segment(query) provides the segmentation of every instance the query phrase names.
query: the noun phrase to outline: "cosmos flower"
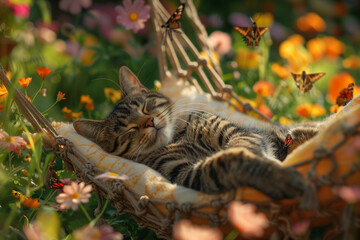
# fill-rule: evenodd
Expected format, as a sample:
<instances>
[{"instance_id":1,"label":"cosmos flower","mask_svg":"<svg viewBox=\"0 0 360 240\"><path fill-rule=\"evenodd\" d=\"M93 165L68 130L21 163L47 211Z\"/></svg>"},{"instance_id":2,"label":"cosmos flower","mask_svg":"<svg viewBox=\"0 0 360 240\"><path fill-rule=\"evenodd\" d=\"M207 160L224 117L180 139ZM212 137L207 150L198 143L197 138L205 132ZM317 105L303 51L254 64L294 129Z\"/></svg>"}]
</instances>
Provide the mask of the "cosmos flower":
<instances>
[{"instance_id":1,"label":"cosmos flower","mask_svg":"<svg viewBox=\"0 0 360 240\"><path fill-rule=\"evenodd\" d=\"M343 186L335 188L335 192L343 199L347 202L353 204L351 203L356 203L360 201L360 186L352 185L353 186L348 185L350 186Z\"/></svg>"},{"instance_id":2,"label":"cosmos flower","mask_svg":"<svg viewBox=\"0 0 360 240\"><path fill-rule=\"evenodd\" d=\"M216 228L209 228L211 227L193 225L189 220L180 220L174 225L173 232L173 236L174 240L196 240L200 239L215 240L219 240L223 239L222 234L220 230Z\"/></svg>"},{"instance_id":3,"label":"cosmos flower","mask_svg":"<svg viewBox=\"0 0 360 240\"><path fill-rule=\"evenodd\" d=\"M268 225L268 220L265 215L266 214L260 213L256 213L256 207L251 204L244 204L238 201L234 201L229 204L228 213L228 218L232 225L245 237L260 237L264 235L264 230Z\"/></svg>"},{"instance_id":4,"label":"cosmos flower","mask_svg":"<svg viewBox=\"0 0 360 240\"><path fill-rule=\"evenodd\" d=\"M132 29L133 29L134 33L138 33L137 32L145 27L145 23L150 17L150 6L146 5L145 4L144 0L135 0L133 4L131 0L124 0L123 2L123 6L117 6L115 9L118 15L116 16L117 23L123 25L127 30Z\"/></svg>"},{"instance_id":5,"label":"cosmos flower","mask_svg":"<svg viewBox=\"0 0 360 240\"><path fill-rule=\"evenodd\" d=\"M59 3L59 8L64 11L67 11L73 14L77 14L81 12L82 8L89 8L92 4L92 0L61 0Z\"/></svg>"},{"instance_id":6,"label":"cosmos flower","mask_svg":"<svg viewBox=\"0 0 360 240\"><path fill-rule=\"evenodd\" d=\"M56 198L56 202L60 204L60 209L70 209L77 210L80 203L88 203L91 195L90 193L92 190L92 186L90 185L85 185L85 182L80 182L79 184L75 182L72 182L71 185L67 185L63 187L63 193L60 193Z\"/></svg>"},{"instance_id":7,"label":"cosmos flower","mask_svg":"<svg viewBox=\"0 0 360 240\"><path fill-rule=\"evenodd\" d=\"M94 227L89 225L85 225L85 226L81 228L76 230L72 233L72 237L76 240L101 240L99 239L108 240L120 240L124 239L122 234L118 232L114 232L113 228L111 226L107 225L102 225L98 227Z\"/></svg>"}]
</instances>

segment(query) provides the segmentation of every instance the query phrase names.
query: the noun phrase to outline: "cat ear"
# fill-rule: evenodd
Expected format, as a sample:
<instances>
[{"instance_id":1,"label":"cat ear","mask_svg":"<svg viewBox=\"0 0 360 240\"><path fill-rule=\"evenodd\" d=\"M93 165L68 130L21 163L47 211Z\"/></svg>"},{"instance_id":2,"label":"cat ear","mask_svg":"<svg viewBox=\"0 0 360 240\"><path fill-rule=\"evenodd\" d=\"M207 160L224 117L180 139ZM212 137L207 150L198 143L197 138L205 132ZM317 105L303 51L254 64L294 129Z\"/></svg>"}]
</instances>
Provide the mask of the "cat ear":
<instances>
[{"instance_id":1,"label":"cat ear","mask_svg":"<svg viewBox=\"0 0 360 240\"><path fill-rule=\"evenodd\" d=\"M104 120L94 120L82 119L78 119L80 120L76 120L73 122L73 126L77 133L90 140L94 142L96 142L96 138L103 128L104 126Z\"/></svg>"},{"instance_id":2,"label":"cat ear","mask_svg":"<svg viewBox=\"0 0 360 240\"><path fill-rule=\"evenodd\" d=\"M132 94L148 92L149 91L146 87L141 84L139 80L131 70L125 66L122 66L119 71L119 80L121 89L123 94L128 95L132 95Z\"/></svg>"}]
</instances>

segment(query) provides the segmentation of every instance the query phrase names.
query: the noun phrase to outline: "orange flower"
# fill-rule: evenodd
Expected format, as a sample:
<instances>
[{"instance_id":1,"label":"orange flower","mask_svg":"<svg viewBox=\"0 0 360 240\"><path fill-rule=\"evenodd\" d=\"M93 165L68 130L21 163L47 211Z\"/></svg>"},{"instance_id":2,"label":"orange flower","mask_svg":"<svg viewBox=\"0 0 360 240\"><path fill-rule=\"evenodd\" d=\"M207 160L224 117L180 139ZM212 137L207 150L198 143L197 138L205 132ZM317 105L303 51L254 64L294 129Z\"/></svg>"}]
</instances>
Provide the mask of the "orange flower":
<instances>
[{"instance_id":1,"label":"orange flower","mask_svg":"<svg viewBox=\"0 0 360 240\"><path fill-rule=\"evenodd\" d=\"M288 125L293 124L293 121L288 118L282 116L281 118L280 116L279 123L282 125Z\"/></svg>"},{"instance_id":2,"label":"orange flower","mask_svg":"<svg viewBox=\"0 0 360 240\"><path fill-rule=\"evenodd\" d=\"M283 79L285 79L289 77L290 76L290 72L289 71L286 67L282 66L278 63L274 63L273 65L272 63L271 69L274 74Z\"/></svg>"},{"instance_id":3,"label":"orange flower","mask_svg":"<svg viewBox=\"0 0 360 240\"><path fill-rule=\"evenodd\" d=\"M5 108L5 105L1 105L0 103L0 112L5 110L4 106Z\"/></svg>"},{"instance_id":4,"label":"orange flower","mask_svg":"<svg viewBox=\"0 0 360 240\"><path fill-rule=\"evenodd\" d=\"M40 207L40 203L38 199L36 198L26 198L28 199L24 199L23 203L22 203L24 207L34 209L39 209Z\"/></svg>"},{"instance_id":5,"label":"orange flower","mask_svg":"<svg viewBox=\"0 0 360 240\"><path fill-rule=\"evenodd\" d=\"M279 47L279 54L280 56L288 61L290 65L290 67L289 71L292 72L299 72L306 68L311 62L312 59L310 54L307 50L303 45L305 39L301 36L296 34L291 36L286 40L281 43Z\"/></svg>"},{"instance_id":6,"label":"orange flower","mask_svg":"<svg viewBox=\"0 0 360 240\"><path fill-rule=\"evenodd\" d=\"M37 72L39 75L43 80L50 74L52 70L48 69L50 68L45 67L41 68L42 67L39 67L35 70L37 70Z\"/></svg>"},{"instance_id":7,"label":"orange flower","mask_svg":"<svg viewBox=\"0 0 360 240\"><path fill-rule=\"evenodd\" d=\"M314 60L319 60L324 57L326 46L325 41L321 38L315 38L310 40L309 40L306 45L307 48L312 56Z\"/></svg>"},{"instance_id":8,"label":"orange flower","mask_svg":"<svg viewBox=\"0 0 360 240\"><path fill-rule=\"evenodd\" d=\"M108 98L114 103L115 103L121 99L121 92L118 90L116 90L112 88L105 88L104 91L106 98Z\"/></svg>"},{"instance_id":9,"label":"orange flower","mask_svg":"<svg viewBox=\"0 0 360 240\"><path fill-rule=\"evenodd\" d=\"M260 105L258 109L259 111L260 112L266 116L271 119L273 115L271 111L266 105L262 104L263 105Z\"/></svg>"},{"instance_id":10,"label":"orange flower","mask_svg":"<svg viewBox=\"0 0 360 240\"><path fill-rule=\"evenodd\" d=\"M28 153L24 156L24 160L28 162L31 162L31 157L29 153Z\"/></svg>"},{"instance_id":11,"label":"orange flower","mask_svg":"<svg viewBox=\"0 0 360 240\"><path fill-rule=\"evenodd\" d=\"M261 80L261 81L256 82L254 86L253 85L253 90L258 94L265 97L271 97L273 95L275 88L270 82Z\"/></svg>"},{"instance_id":12,"label":"orange flower","mask_svg":"<svg viewBox=\"0 0 360 240\"><path fill-rule=\"evenodd\" d=\"M12 190L12 192L13 196L21 201L24 199L24 195L21 193L15 190Z\"/></svg>"},{"instance_id":13,"label":"orange flower","mask_svg":"<svg viewBox=\"0 0 360 240\"><path fill-rule=\"evenodd\" d=\"M261 58L261 56L258 51L254 51L247 48L240 48L237 52L236 57L235 55L235 60L240 68L243 69L256 69L258 66L260 62Z\"/></svg>"},{"instance_id":14,"label":"orange flower","mask_svg":"<svg viewBox=\"0 0 360 240\"><path fill-rule=\"evenodd\" d=\"M343 63L344 68L353 69L358 69L360 66L360 57L359 57L355 55L352 55L343 60L342 65Z\"/></svg>"},{"instance_id":15,"label":"orange flower","mask_svg":"<svg viewBox=\"0 0 360 240\"><path fill-rule=\"evenodd\" d=\"M324 115L326 113L325 109L321 106L317 104L312 104L306 103L300 105L296 108L296 112L299 116L307 118L310 117L316 117Z\"/></svg>"},{"instance_id":16,"label":"orange flower","mask_svg":"<svg viewBox=\"0 0 360 240\"><path fill-rule=\"evenodd\" d=\"M342 109L343 107L344 106L339 106L336 104L331 106L330 105L329 111L332 113L336 113Z\"/></svg>"},{"instance_id":17,"label":"orange flower","mask_svg":"<svg viewBox=\"0 0 360 240\"><path fill-rule=\"evenodd\" d=\"M18 82L23 88L29 87L28 86L32 80L32 79L31 77L25 78L23 77L19 79Z\"/></svg>"},{"instance_id":18,"label":"orange flower","mask_svg":"<svg viewBox=\"0 0 360 240\"><path fill-rule=\"evenodd\" d=\"M62 93L60 90L57 95L57 101L65 100L67 98L63 97L65 96L65 93Z\"/></svg>"},{"instance_id":19,"label":"orange flower","mask_svg":"<svg viewBox=\"0 0 360 240\"><path fill-rule=\"evenodd\" d=\"M6 88L3 84L0 84L0 102L5 101L7 97L8 93L7 89Z\"/></svg>"},{"instance_id":20,"label":"orange flower","mask_svg":"<svg viewBox=\"0 0 360 240\"><path fill-rule=\"evenodd\" d=\"M80 116L84 113L82 112L72 112L72 118L79 119L80 119Z\"/></svg>"},{"instance_id":21,"label":"orange flower","mask_svg":"<svg viewBox=\"0 0 360 240\"><path fill-rule=\"evenodd\" d=\"M345 47L344 43L333 37L329 36L328 37L324 37L325 44L326 46L325 52L328 58L336 58L340 55L345 52Z\"/></svg>"},{"instance_id":22,"label":"orange flower","mask_svg":"<svg viewBox=\"0 0 360 240\"><path fill-rule=\"evenodd\" d=\"M65 106L62 110L63 113L64 111L64 118L69 121L73 120L72 119L72 110L69 109Z\"/></svg>"},{"instance_id":23,"label":"orange flower","mask_svg":"<svg viewBox=\"0 0 360 240\"><path fill-rule=\"evenodd\" d=\"M26 96L26 99L31 102L32 102L31 98L28 96Z\"/></svg>"},{"instance_id":24,"label":"orange flower","mask_svg":"<svg viewBox=\"0 0 360 240\"><path fill-rule=\"evenodd\" d=\"M93 110L94 110L94 108L93 101L89 95L81 95L80 101L80 105L84 105L85 103L85 108L90 111Z\"/></svg>"},{"instance_id":25,"label":"orange flower","mask_svg":"<svg viewBox=\"0 0 360 240\"><path fill-rule=\"evenodd\" d=\"M296 20L296 27L302 32L313 33L320 32L324 32L326 28L326 24L325 22L318 14L314 13L308 13L304 16L300 17Z\"/></svg>"},{"instance_id":26,"label":"orange flower","mask_svg":"<svg viewBox=\"0 0 360 240\"><path fill-rule=\"evenodd\" d=\"M330 103L335 104L337 96L339 95L339 92L345 88L347 88L350 83L355 83L354 79L349 73L345 72L341 72L341 73L335 75L329 80L327 96L327 101ZM354 88L354 96L355 96L360 93L360 89L357 85Z\"/></svg>"}]
</instances>

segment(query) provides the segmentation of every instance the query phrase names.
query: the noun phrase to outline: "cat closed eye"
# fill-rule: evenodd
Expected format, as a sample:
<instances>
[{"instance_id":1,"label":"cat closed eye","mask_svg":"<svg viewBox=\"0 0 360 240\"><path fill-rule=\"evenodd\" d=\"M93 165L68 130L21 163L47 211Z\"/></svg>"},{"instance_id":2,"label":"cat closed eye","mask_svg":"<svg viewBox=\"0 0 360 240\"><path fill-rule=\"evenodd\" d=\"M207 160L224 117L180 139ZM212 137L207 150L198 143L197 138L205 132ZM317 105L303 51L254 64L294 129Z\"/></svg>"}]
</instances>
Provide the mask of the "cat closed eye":
<instances>
[{"instance_id":1,"label":"cat closed eye","mask_svg":"<svg viewBox=\"0 0 360 240\"><path fill-rule=\"evenodd\" d=\"M134 132L132 131L138 131L139 129L140 128L135 126L133 127L132 127L128 130L130 131Z\"/></svg>"}]
</instances>

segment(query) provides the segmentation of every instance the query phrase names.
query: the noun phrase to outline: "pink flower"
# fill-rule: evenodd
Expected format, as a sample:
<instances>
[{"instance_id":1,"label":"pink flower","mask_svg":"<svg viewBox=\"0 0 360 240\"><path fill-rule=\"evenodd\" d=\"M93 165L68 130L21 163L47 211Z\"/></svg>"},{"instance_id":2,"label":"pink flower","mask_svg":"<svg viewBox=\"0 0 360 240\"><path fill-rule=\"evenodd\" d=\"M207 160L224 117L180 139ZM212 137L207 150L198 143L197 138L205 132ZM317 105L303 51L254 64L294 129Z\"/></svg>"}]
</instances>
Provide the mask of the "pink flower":
<instances>
[{"instance_id":1,"label":"pink flower","mask_svg":"<svg viewBox=\"0 0 360 240\"><path fill-rule=\"evenodd\" d=\"M250 24L249 17L243 14L239 13L231 13L228 18L228 22L229 21L231 25L236 26L249 26Z\"/></svg>"},{"instance_id":2,"label":"pink flower","mask_svg":"<svg viewBox=\"0 0 360 240\"><path fill-rule=\"evenodd\" d=\"M309 229L310 223L308 220L301 220L303 221L299 221L293 224L291 230L292 228L292 232L296 235L301 235L305 234L308 229Z\"/></svg>"},{"instance_id":3,"label":"pink flower","mask_svg":"<svg viewBox=\"0 0 360 240\"><path fill-rule=\"evenodd\" d=\"M80 184L75 183L77 182L72 182L71 185L65 185L63 188L63 193L61 193L56 197L56 201L60 204L60 209L70 209L77 210L80 203L88 203L89 199L91 195L90 193L92 190L92 186L90 185L86 185L85 187L85 182L81 182Z\"/></svg>"},{"instance_id":4,"label":"pink flower","mask_svg":"<svg viewBox=\"0 0 360 240\"><path fill-rule=\"evenodd\" d=\"M10 152L14 152L19 153L20 150L26 147L27 143L22 137L17 136L11 137L9 139L9 136L7 132L6 132L2 129L0 129L0 147L5 149Z\"/></svg>"},{"instance_id":5,"label":"pink flower","mask_svg":"<svg viewBox=\"0 0 360 240\"><path fill-rule=\"evenodd\" d=\"M236 201L232 201L229 205L228 212L228 218L232 225L245 237L260 237L264 235L264 230L268 225L268 221L264 213L256 213L256 207L251 204L244 204L240 202Z\"/></svg>"},{"instance_id":6,"label":"pink flower","mask_svg":"<svg viewBox=\"0 0 360 240\"><path fill-rule=\"evenodd\" d=\"M118 232L114 232L112 227L108 225L102 225L98 227L94 227L87 225L85 225L85 226L79 229L75 230L72 234L73 238L77 240L101 240L99 239L106 240L120 240L124 239L122 234Z\"/></svg>"},{"instance_id":7,"label":"pink flower","mask_svg":"<svg viewBox=\"0 0 360 240\"><path fill-rule=\"evenodd\" d=\"M355 203L360 201L360 186L353 185L351 186L343 186L335 188L335 192L343 199L347 202L350 203Z\"/></svg>"},{"instance_id":8,"label":"pink flower","mask_svg":"<svg viewBox=\"0 0 360 240\"><path fill-rule=\"evenodd\" d=\"M7 5L13 9L13 13L15 17L20 17L27 18L29 17L30 9L29 5L25 3L21 3L17 4L12 3L10 0L7 0L6 3Z\"/></svg>"},{"instance_id":9,"label":"pink flower","mask_svg":"<svg viewBox=\"0 0 360 240\"><path fill-rule=\"evenodd\" d=\"M117 6L115 9L118 14L117 18L117 23L123 25L127 30L132 29L133 29L134 33L138 33L137 32L145 27L145 23L150 17L150 6L146 5L145 4L144 0L135 0L133 4L132 5L131 0L124 0L123 2L123 6Z\"/></svg>"},{"instance_id":10,"label":"pink flower","mask_svg":"<svg viewBox=\"0 0 360 240\"><path fill-rule=\"evenodd\" d=\"M92 4L92 0L61 0L59 3L59 8L64 11L68 11L73 14L77 14L81 12L82 8L89 8Z\"/></svg>"},{"instance_id":11,"label":"pink flower","mask_svg":"<svg viewBox=\"0 0 360 240\"><path fill-rule=\"evenodd\" d=\"M180 220L174 225L173 232L173 236L174 240L196 240L200 239L213 240L219 240L223 239L222 233L219 229L215 228L209 228L211 227L193 225L189 220Z\"/></svg>"},{"instance_id":12,"label":"pink flower","mask_svg":"<svg viewBox=\"0 0 360 240\"><path fill-rule=\"evenodd\" d=\"M230 35L224 32L219 31L215 31L209 35L209 43L214 49L217 52L221 55L227 54L231 49L232 43L232 41Z\"/></svg>"},{"instance_id":13,"label":"pink flower","mask_svg":"<svg viewBox=\"0 0 360 240\"><path fill-rule=\"evenodd\" d=\"M27 224L29 225L24 226L23 230L28 240L46 240L47 238L41 231L38 225L39 224L33 223Z\"/></svg>"}]
</instances>

